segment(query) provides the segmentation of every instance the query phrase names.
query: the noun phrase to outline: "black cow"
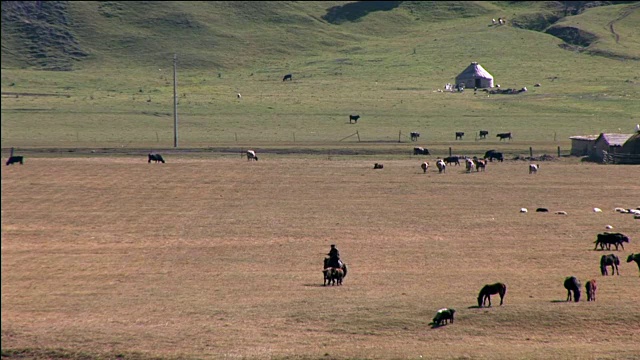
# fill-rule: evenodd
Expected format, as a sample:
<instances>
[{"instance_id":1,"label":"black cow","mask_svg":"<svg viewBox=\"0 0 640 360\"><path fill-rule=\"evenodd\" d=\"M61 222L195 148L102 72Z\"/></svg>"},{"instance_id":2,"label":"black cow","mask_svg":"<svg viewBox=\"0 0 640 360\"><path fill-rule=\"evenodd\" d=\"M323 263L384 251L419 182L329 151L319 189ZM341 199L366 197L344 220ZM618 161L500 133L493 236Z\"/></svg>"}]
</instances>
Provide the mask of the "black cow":
<instances>
[{"instance_id":1,"label":"black cow","mask_svg":"<svg viewBox=\"0 0 640 360\"><path fill-rule=\"evenodd\" d=\"M459 157L457 156L449 156L451 157L446 157L442 160L448 165L449 165L453 163L456 165L460 165Z\"/></svg>"},{"instance_id":2,"label":"black cow","mask_svg":"<svg viewBox=\"0 0 640 360\"><path fill-rule=\"evenodd\" d=\"M487 158L492 162L494 158L495 159L501 162L503 162L504 159L503 154L502 152L498 152L495 150L490 150L486 152L484 156L484 159L488 159Z\"/></svg>"},{"instance_id":3,"label":"black cow","mask_svg":"<svg viewBox=\"0 0 640 360\"><path fill-rule=\"evenodd\" d=\"M7 161L6 164L7 166L16 163L21 163L19 164L23 165L23 156L10 156Z\"/></svg>"},{"instance_id":4,"label":"black cow","mask_svg":"<svg viewBox=\"0 0 640 360\"><path fill-rule=\"evenodd\" d=\"M418 132L411 132L410 135L411 137L411 141L417 141L418 137L420 137L420 133Z\"/></svg>"},{"instance_id":5,"label":"black cow","mask_svg":"<svg viewBox=\"0 0 640 360\"><path fill-rule=\"evenodd\" d=\"M430 153L428 149L420 147L414 147L414 151L413 154L416 155L430 155Z\"/></svg>"},{"instance_id":6,"label":"black cow","mask_svg":"<svg viewBox=\"0 0 640 360\"><path fill-rule=\"evenodd\" d=\"M149 154L148 155L148 163L151 163L151 161L155 161L155 163L161 162L164 163L166 162L160 154L155 154L151 153Z\"/></svg>"},{"instance_id":7,"label":"black cow","mask_svg":"<svg viewBox=\"0 0 640 360\"><path fill-rule=\"evenodd\" d=\"M360 117L360 115L349 115L349 120L351 124L353 120L356 124Z\"/></svg>"},{"instance_id":8,"label":"black cow","mask_svg":"<svg viewBox=\"0 0 640 360\"><path fill-rule=\"evenodd\" d=\"M511 140L512 138L511 132L507 133L500 133L496 135L496 136L500 138L499 140L507 139Z\"/></svg>"},{"instance_id":9,"label":"black cow","mask_svg":"<svg viewBox=\"0 0 640 360\"><path fill-rule=\"evenodd\" d=\"M288 81L292 81L292 74L288 74L283 77L283 81L290 80Z\"/></svg>"},{"instance_id":10,"label":"black cow","mask_svg":"<svg viewBox=\"0 0 640 360\"><path fill-rule=\"evenodd\" d=\"M484 130L480 130L479 135L479 136L481 139L484 138L486 139L486 137L489 133L488 131Z\"/></svg>"},{"instance_id":11,"label":"black cow","mask_svg":"<svg viewBox=\"0 0 640 360\"><path fill-rule=\"evenodd\" d=\"M617 251L620 246L624 250L623 242L629 243L629 237L621 233L612 233L606 232L598 235L596 240L594 250L596 250L599 244L603 250L605 245L608 251L609 249L610 251L611 245L615 245Z\"/></svg>"},{"instance_id":12,"label":"black cow","mask_svg":"<svg viewBox=\"0 0 640 360\"><path fill-rule=\"evenodd\" d=\"M375 163L374 165L374 169L383 169L384 165L383 167L383 164L379 163Z\"/></svg>"},{"instance_id":13,"label":"black cow","mask_svg":"<svg viewBox=\"0 0 640 360\"><path fill-rule=\"evenodd\" d=\"M463 136L464 136L464 132L456 132L456 134L455 132L456 140L460 139L461 141Z\"/></svg>"}]
</instances>

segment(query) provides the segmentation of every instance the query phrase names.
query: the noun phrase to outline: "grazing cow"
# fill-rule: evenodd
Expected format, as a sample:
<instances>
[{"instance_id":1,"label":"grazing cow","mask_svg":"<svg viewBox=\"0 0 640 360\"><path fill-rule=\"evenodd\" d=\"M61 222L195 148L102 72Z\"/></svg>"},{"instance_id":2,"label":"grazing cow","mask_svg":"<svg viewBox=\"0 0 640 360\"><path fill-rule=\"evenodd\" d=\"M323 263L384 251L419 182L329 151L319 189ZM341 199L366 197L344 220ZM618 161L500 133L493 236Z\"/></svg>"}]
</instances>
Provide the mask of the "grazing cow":
<instances>
[{"instance_id":1,"label":"grazing cow","mask_svg":"<svg viewBox=\"0 0 640 360\"><path fill-rule=\"evenodd\" d=\"M624 250L623 242L629 243L629 237L621 233L612 233L606 232L598 235L596 240L594 250L596 250L599 244L603 250L605 245L609 251L611 249L611 245L615 245L617 251L620 246Z\"/></svg>"},{"instance_id":2,"label":"grazing cow","mask_svg":"<svg viewBox=\"0 0 640 360\"><path fill-rule=\"evenodd\" d=\"M483 159L479 159L476 157L474 157L473 160L474 163L476 168L476 171L485 171L486 167L487 161Z\"/></svg>"},{"instance_id":3,"label":"grazing cow","mask_svg":"<svg viewBox=\"0 0 640 360\"><path fill-rule=\"evenodd\" d=\"M497 137L501 138L499 139L500 141L506 139L512 140L512 136L511 132L507 132L509 133L501 133L497 134Z\"/></svg>"},{"instance_id":4,"label":"grazing cow","mask_svg":"<svg viewBox=\"0 0 640 360\"><path fill-rule=\"evenodd\" d=\"M466 164L466 169L467 173L469 173L475 169L475 164L473 160L468 158L465 160Z\"/></svg>"},{"instance_id":5,"label":"grazing cow","mask_svg":"<svg viewBox=\"0 0 640 360\"><path fill-rule=\"evenodd\" d=\"M550 211L546 208L538 208L537 207L536 212L548 212Z\"/></svg>"},{"instance_id":6,"label":"grazing cow","mask_svg":"<svg viewBox=\"0 0 640 360\"><path fill-rule=\"evenodd\" d=\"M501 162L503 162L504 159L503 154L502 152L498 152L495 150L490 150L486 152L483 158L486 159L488 158L491 162L495 159Z\"/></svg>"},{"instance_id":7,"label":"grazing cow","mask_svg":"<svg viewBox=\"0 0 640 360\"><path fill-rule=\"evenodd\" d=\"M383 169L383 164L379 163L375 163L374 165L374 169Z\"/></svg>"},{"instance_id":8,"label":"grazing cow","mask_svg":"<svg viewBox=\"0 0 640 360\"><path fill-rule=\"evenodd\" d=\"M445 162L441 159L438 159L436 163L437 168L438 168L439 173L446 173L446 166Z\"/></svg>"},{"instance_id":9,"label":"grazing cow","mask_svg":"<svg viewBox=\"0 0 640 360\"><path fill-rule=\"evenodd\" d=\"M417 141L418 137L420 137L420 133L418 132L411 132L410 135L411 137L411 141Z\"/></svg>"},{"instance_id":10,"label":"grazing cow","mask_svg":"<svg viewBox=\"0 0 640 360\"><path fill-rule=\"evenodd\" d=\"M155 163L161 162L164 163L166 162L160 154L149 153L151 154L148 154L148 163L151 163L151 161L155 161Z\"/></svg>"},{"instance_id":11,"label":"grazing cow","mask_svg":"<svg viewBox=\"0 0 640 360\"><path fill-rule=\"evenodd\" d=\"M247 150L246 154L247 158L248 162L249 161L253 160L258 161L258 158L254 150Z\"/></svg>"},{"instance_id":12,"label":"grazing cow","mask_svg":"<svg viewBox=\"0 0 640 360\"><path fill-rule=\"evenodd\" d=\"M359 121L360 115L349 115L349 122L352 123L352 121L356 123L357 124L358 119Z\"/></svg>"},{"instance_id":13,"label":"grazing cow","mask_svg":"<svg viewBox=\"0 0 640 360\"><path fill-rule=\"evenodd\" d=\"M455 134L456 138L454 139L458 140L459 138L461 141L464 135L464 132L456 132Z\"/></svg>"},{"instance_id":14,"label":"grazing cow","mask_svg":"<svg viewBox=\"0 0 640 360\"><path fill-rule=\"evenodd\" d=\"M283 77L283 81L290 80L288 81L292 81L292 74L288 74Z\"/></svg>"},{"instance_id":15,"label":"grazing cow","mask_svg":"<svg viewBox=\"0 0 640 360\"><path fill-rule=\"evenodd\" d=\"M627 263L629 263L633 261L634 261L637 263L640 273L640 253L636 254L633 253L629 255L627 259Z\"/></svg>"},{"instance_id":16,"label":"grazing cow","mask_svg":"<svg viewBox=\"0 0 640 360\"><path fill-rule=\"evenodd\" d=\"M421 165L421 167L424 173L426 173L428 169L429 165L429 163L427 162L423 162Z\"/></svg>"},{"instance_id":17,"label":"grazing cow","mask_svg":"<svg viewBox=\"0 0 640 360\"><path fill-rule=\"evenodd\" d=\"M587 301L596 301L596 297L597 285L595 278L591 280L587 281L586 285L585 285L587 296Z\"/></svg>"},{"instance_id":18,"label":"grazing cow","mask_svg":"<svg viewBox=\"0 0 640 360\"><path fill-rule=\"evenodd\" d=\"M451 323L455 322L454 321L454 316L455 310L453 309L443 308L438 310L435 316L432 321L434 326L440 326L444 323L446 325L448 320Z\"/></svg>"},{"instance_id":19,"label":"grazing cow","mask_svg":"<svg viewBox=\"0 0 640 360\"><path fill-rule=\"evenodd\" d=\"M581 285L578 279L573 276L569 277L567 277L564 282L564 286L566 290L567 288L568 293L566 301L571 301L573 297L574 302L579 302L580 296L580 291Z\"/></svg>"},{"instance_id":20,"label":"grazing cow","mask_svg":"<svg viewBox=\"0 0 640 360\"><path fill-rule=\"evenodd\" d=\"M539 168L539 165L537 164L529 164L529 174L536 174Z\"/></svg>"},{"instance_id":21,"label":"grazing cow","mask_svg":"<svg viewBox=\"0 0 640 360\"><path fill-rule=\"evenodd\" d=\"M430 155L430 153L428 149L420 147L414 147L414 151L413 154L416 155Z\"/></svg>"},{"instance_id":22,"label":"grazing cow","mask_svg":"<svg viewBox=\"0 0 640 360\"><path fill-rule=\"evenodd\" d=\"M604 276L608 275L607 266L611 266L612 270L612 275L618 274L619 276L619 272L618 267L620 263L619 258L614 254L611 254L607 255L602 255L600 262L600 264L601 274Z\"/></svg>"},{"instance_id":23,"label":"grazing cow","mask_svg":"<svg viewBox=\"0 0 640 360\"><path fill-rule=\"evenodd\" d=\"M507 288L505 284L499 282L497 283L484 285L478 296L478 307L484 307L488 300L489 305L487 306L491 306L491 302L490 295L499 294L501 300L499 305L503 305L503 300L506 293Z\"/></svg>"},{"instance_id":24,"label":"grazing cow","mask_svg":"<svg viewBox=\"0 0 640 360\"><path fill-rule=\"evenodd\" d=\"M444 161L447 165L454 164L457 166L461 165L460 164L459 157L457 156L448 156L450 157L446 157L443 159Z\"/></svg>"},{"instance_id":25,"label":"grazing cow","mask_svg":"<svg viewBox=\"0 0 640 360\"><path fill-rule=\"evenodd\" d=\"M479 133L479 137L482 139L486 139L486 138L489 133L488 131L484 130L480 130Z\"/></svg>"},{"instance_id":26,"label":"grazing cow","mask_svg":"<svg viewBox=\"0 0 640 360\"><path fill-rule=\"evenodd\" d=\"M22 165L24 160L23 156L10 156L7 161L6 164L7 166L16 163L18 163Z\"/></svg>"}]
</instances>

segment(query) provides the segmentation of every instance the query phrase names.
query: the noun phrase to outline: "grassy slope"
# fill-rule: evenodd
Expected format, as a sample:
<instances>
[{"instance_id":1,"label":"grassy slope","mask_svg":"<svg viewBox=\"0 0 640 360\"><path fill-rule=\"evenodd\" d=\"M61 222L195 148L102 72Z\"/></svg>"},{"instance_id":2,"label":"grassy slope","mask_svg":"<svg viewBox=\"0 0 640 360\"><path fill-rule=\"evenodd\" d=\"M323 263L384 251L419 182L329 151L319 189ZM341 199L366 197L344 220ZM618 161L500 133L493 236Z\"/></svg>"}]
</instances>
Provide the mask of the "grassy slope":
<instances>
[{"instance_id":1,"label":"grassy slope","mask_svg":"<svg viewBox=\"0 0 640 360\"><path fill-rule=\"evenodd\" d=\"M205 3L177 2L159 3L73 2L69 4L78 41L92 54L91 59L78 64L74 72L43 72L5 68L2 73L2 91L64 94L58 97L3 97L2 146L167 147L172 146L172 53L179 53L180 145L187 147L210 146L356 146L354 137L338 142L358 130L363 141L391 142L398 139L398 132L421 131L421 144L447 149L454 131L467 131L466 145L473 146L472 135L480 129L515 132L514 153L533 146L555 149L555 145L569 146L568 135L631 130L637 121L632 116L640 112L637 61L623 61L560 50L560 40L547 34L509 27L489 27L491 17L514 18L517 14L541 11L535 3L508 6L503 3L409 3L390 11L371 13L357 21L333 25L320 20L333 3L279 2L263 5L221 2ZM472 61L479 61L503 87L529 87L530 93L517 96L475 96L469 90L463 94L445 94L433 92L452 79ZM636 11L614 24L621 37L619 45L633 55L637 50ZM630 5L590 10L582 16L589 27L603 27ZM358 125L346 125L347 114L358 112L364 117ZM293 72L295 82L282 84L281 76ZM587 16L593 11L611 15ZM237 91L244 95L241 101L235 98Z\"/></svg>"}]
</instances>

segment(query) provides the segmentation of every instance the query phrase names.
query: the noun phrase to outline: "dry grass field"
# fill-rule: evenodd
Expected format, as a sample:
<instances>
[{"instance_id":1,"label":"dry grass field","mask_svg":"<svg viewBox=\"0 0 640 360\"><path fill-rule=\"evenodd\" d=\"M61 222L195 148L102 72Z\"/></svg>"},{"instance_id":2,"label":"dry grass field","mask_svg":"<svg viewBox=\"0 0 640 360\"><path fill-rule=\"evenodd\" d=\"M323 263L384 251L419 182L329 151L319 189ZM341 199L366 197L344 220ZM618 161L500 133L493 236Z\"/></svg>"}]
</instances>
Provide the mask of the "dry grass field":
<instances>
[{"instance_id":1,"label":"dry grass field","mask_svg":"<svg viewBox=\"0 0 640 360\"><path fill-rule=\"evenodd\" d=\"M613 211L614 207L640 207L640 167L581 163L571 157L542 163L538 174L528 175L526 161L491 162L484 173L465 174L461 167L449 167L446 174L437 174L433 157L428 174L422 174L420 157L385 160L383 170L373 170L374 157L307 157L264 155L255 163L235 155L197 156L166 156L167 164L147 164L145 156L28 157L24 165L2 166L2 357L14 348L44 359L44 351L58 349L59 357L150 358L227 359L637 359L640 354L640 280L637 264L625 262L628 254L640 251L640 221ZM350 268L343 287L322 287L321 261L334 242ZM566 303L563 279L573 274L583 283L592 278L598 281L597 302ZM631 242L621 251L594 251L593 242L607 224L630 236ZM499 281L508 284L503 307L495 295L492 308L477 308L476 298L482 285ZM600 276L599 256L613 252L621 256L620 276ZM456 308L455 322L435 329L428 324L440 307ZM551 213L535 213L537 206L549 208ZM518 213L521 206L530 209L528 214ZM564 209L567 216L552 213Z\"/></svg>"}]
</instances>

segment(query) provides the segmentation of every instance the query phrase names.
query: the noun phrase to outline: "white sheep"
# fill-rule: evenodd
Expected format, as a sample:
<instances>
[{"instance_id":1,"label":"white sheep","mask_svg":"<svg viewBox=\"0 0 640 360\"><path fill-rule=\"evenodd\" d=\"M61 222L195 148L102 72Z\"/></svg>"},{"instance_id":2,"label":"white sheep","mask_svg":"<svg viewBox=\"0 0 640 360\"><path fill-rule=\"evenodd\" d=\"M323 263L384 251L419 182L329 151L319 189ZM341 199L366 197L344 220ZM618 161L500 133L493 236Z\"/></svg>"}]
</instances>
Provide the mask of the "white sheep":
<instances>
[{"instance_id":1,"label":"white sheep","mask_svg":"<svg viewBox=\"0 0 640 360\"><path fill-rule=\"evenodd\" d=\"M521 208L520 211L520 213L526 213L529 211L525 208Z\"/></svg>"}]
</instances>

